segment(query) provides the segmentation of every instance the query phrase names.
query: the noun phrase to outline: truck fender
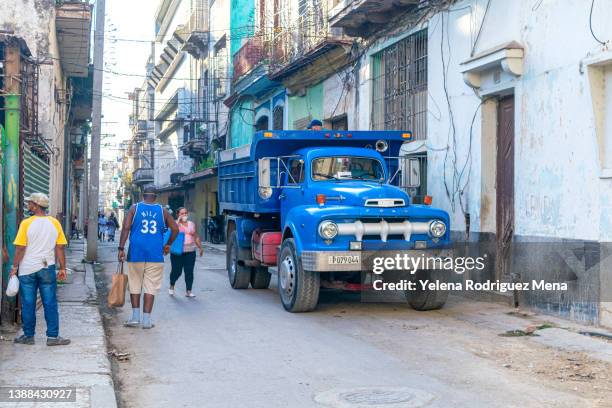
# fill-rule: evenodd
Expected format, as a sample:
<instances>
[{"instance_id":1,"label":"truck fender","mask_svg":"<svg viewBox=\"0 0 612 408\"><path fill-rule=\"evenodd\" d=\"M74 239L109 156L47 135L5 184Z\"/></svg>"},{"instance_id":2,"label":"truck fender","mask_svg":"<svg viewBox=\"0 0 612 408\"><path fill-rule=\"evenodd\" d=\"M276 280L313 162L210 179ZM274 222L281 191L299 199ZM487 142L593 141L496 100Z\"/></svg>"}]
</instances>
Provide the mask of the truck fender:
<instances>
[{"instance_id":1,"label":"truck fender","mask_svg":"<svg viewBox=\"0 0 612 408\"><path fill-rule=\"evenodd\" d=\"M294 239L295 246L296 250L298 256L301 256L302 248L302 243L301 236L297 227L293 222L287 222L283 231L283 242L286 238L290 237Z\"/></svg>"}]
</instances>

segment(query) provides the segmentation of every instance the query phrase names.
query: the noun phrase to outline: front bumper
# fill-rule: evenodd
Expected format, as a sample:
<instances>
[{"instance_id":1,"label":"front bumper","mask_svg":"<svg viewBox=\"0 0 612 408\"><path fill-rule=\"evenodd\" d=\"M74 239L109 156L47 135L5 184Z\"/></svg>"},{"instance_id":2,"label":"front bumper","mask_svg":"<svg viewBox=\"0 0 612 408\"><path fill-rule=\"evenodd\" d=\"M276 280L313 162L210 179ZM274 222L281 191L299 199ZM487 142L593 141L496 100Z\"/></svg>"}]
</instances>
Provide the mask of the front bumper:
<instances>
[{"instance_id":1,"label":"front bumper","mask_svg":"<svg viewBox=\"0 0 612 408\"><path fill-rule=\"evenodd\" d=\"M322 272L343 272L372 271L374 259L379 258L392 258L408 256L408 257L445 258L452 257L453 253L452 249L441 248L437 249L433 248L432 249L414 250L401 250L363 251L302 251L301 258L303 270ZM431 262L437 266L438 262Z\"/></svg>"}]
</instances>

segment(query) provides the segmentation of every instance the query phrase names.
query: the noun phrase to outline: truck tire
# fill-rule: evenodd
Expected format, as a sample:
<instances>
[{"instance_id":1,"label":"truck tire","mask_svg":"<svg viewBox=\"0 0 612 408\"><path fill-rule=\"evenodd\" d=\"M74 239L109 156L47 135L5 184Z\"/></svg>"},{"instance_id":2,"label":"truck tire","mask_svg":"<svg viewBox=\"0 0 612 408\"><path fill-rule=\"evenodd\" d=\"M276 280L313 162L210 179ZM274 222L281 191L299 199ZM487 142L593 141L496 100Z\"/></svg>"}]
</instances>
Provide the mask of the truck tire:
<instances>
[{"instance_id":1,"label":"truck tire","mask_svg":"<svg viewBox=\"0 0 612 408\"><path fill-rule=\"evenodd\" d=\"M252 289L267 289L269 286L271 278L271 274L268 271L268 267L254 267L252 272L250 281Z\"/></svg>"},{"instance_id":2,"label":"truck tire","mask_svg":"<svg viewBox=\"0 0 612 408\"><path fill-rule=\"evenodd\" d=\"M241 251L238 244L237 231L232 231L230 235L226 255L226 263L229 281L232 288L237 289L247 289L251 278L251 267L244 266L239 264L240 256L239 257Z\"/></svg>"},{"instance_id":3,"label":"truck tire","mask_svg":"<svg viewBox=\"0 0 612 408\"><path fill-rule=\"evenodd\" d=\"M281 301L285 310L294 313L311 311L315 309L318 302L320 287L320 276L317 272L303 270L301 261L297 256L294 241L291 237L283 241L280 251L280 256L278 264L278 285Z\"/></svg>"},{"instance_id":4,"label":"truck tire","mask_svg":"<svg viewBox=\"0 0 612 408\"><path fill-rule=\"evenodd\" d=\"M449 294L449 290L423 290L419 281L424 280L445 282L449 281L450 272L446 270L420 270L415 273L413 281L417 282L415 290L407 290L404 292L407 300L411 307L416 310L421 311L433 310L442 308L446 302Z\"/></svg>"}]
</instances>

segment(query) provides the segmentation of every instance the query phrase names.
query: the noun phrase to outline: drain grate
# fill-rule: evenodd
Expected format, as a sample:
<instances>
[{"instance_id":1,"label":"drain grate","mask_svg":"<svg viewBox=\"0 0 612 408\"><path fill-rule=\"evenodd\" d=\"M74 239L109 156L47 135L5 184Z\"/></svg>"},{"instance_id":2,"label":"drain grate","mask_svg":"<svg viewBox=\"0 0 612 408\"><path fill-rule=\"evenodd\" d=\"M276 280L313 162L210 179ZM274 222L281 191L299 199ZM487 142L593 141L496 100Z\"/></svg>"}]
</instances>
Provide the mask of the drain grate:
<instances>
[{"instance_id":1,"label":"drain grate","mask_svg":"<svg viewBox=\"0 0 612 408\"><path fill-rule=\"evenodd\" d=\"M364 388L346 389L332 389L314 396L317 403L336 408L370 408L374 407L395 408L414 408L423 407L434 399L433 395L421 390L403 387L362 387Z\"/></svg>"}]
</instances>

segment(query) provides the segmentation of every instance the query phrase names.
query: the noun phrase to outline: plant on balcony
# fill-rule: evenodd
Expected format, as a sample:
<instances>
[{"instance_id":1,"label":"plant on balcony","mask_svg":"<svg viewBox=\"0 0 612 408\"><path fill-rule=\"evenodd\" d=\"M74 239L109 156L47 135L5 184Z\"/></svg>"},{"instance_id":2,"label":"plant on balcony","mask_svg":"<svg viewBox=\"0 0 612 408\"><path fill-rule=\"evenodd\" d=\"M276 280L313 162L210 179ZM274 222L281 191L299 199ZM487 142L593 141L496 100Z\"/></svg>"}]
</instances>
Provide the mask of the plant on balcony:
<instances>
[{"instance_id":1,"label":"plant on balcony","mask_svg":"<svg viewBox=\"0 0 612 408\"><path fill-rule=\"evenodd\" d=\"M205 157L207 158L202 159L198 165L196 166L195 171L201 171L210 168L214 166L214 159L210 156Z\"/></svg>"}]
</instances>

